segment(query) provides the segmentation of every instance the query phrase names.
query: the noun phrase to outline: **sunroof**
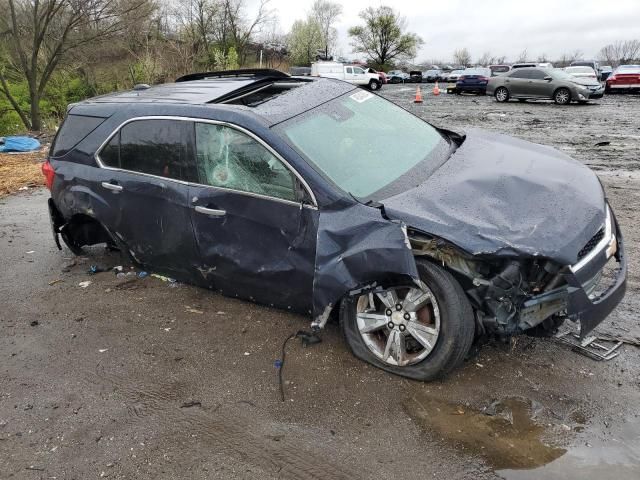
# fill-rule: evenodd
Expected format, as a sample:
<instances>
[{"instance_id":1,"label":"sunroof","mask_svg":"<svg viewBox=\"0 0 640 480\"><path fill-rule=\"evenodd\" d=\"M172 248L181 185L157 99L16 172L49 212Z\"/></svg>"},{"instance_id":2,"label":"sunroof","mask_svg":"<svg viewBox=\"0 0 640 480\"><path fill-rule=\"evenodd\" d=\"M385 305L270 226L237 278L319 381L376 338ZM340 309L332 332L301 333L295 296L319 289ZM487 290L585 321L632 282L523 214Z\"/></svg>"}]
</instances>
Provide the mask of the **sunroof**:
<instances>
[{"instance_id":1,"label":"sunroof","mask_svg":"<svg viewBox=\"0 0 640 480\"><path fill-rule=\"evenodd\" d=\"M251 107L256 107L277 97L293 89L304 85L304 81L297 80L293 81L289 80L287 81L277 81L268 83L264 85L256 86L252 90L234 92L234 95L224 99L219 99L214 102L217 103L240 105Z\"/></svg>"}]
</instances>

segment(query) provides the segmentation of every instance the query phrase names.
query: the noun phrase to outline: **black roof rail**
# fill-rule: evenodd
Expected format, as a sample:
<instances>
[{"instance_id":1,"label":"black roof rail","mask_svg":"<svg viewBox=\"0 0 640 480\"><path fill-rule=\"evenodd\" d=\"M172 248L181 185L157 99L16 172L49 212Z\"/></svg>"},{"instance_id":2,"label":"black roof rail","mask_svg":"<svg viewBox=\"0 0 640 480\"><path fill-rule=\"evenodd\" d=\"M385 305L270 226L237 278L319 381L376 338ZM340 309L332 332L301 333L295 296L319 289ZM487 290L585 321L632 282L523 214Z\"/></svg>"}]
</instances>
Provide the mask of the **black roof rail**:
<instances>
[{"instance_id":1,"label":"black roof rail","mask_svg":"<svg viewBox=\"0 0 640 480\"><path fill-rule=\"evenodd\" d=\"M288 78L291 76L286 73L273 69L239 69L237 70L231 70L212 72L193 73L182 76L175 80L176 83L211 78L238 77L248 76L278 78Z\"/></svg>"}]
</instances>

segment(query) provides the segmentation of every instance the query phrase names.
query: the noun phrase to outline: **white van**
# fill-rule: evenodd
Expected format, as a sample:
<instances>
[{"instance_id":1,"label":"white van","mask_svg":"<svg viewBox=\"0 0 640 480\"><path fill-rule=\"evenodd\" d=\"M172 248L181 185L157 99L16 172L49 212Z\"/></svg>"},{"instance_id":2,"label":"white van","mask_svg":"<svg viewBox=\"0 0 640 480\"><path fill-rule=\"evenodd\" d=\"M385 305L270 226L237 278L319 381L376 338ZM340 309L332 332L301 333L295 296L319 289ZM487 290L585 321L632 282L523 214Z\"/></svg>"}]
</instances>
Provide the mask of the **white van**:
<instances>
[{"instance_id":1,"label":"white van","mask_svg":"<svg viewBox=\"0 0 640 480\"><path fill-rule=\"evenodd\" d=\"M347 65L337 62L330 62L320 62L312 63L311 70L311 75L316 76L343 80L359 86L365 86L372 90L377 90L381 87L382 83L377 73L367 73L364 69L359 66L351 65Z\"/></svg>"}]
</instances>

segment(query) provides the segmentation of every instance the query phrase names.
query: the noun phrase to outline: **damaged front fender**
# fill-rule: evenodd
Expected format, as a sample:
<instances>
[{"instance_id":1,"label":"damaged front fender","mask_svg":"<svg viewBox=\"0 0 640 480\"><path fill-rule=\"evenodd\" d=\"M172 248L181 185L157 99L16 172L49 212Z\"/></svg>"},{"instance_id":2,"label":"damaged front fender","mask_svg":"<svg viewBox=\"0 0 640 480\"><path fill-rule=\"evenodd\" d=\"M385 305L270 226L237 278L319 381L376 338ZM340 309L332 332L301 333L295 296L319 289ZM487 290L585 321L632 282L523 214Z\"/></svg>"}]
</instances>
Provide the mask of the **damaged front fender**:
<instances>
[{"instance_id":1,"label":"damaged front fender","mask_svg":"<svg viewBox=\"0 0 640 480\"><path fill-rule=\"evenodd\" d=\"M346 205L342 202L328 209L324 209L320 214L317 238L316 261L313 290L313 328L323 328L327 321L332 310L345 295L354 295L362 291L388 285L411 282L419 282L419 275L404 224L386 219L381 210L360 204Z\"/></svg>"}]
</instances>

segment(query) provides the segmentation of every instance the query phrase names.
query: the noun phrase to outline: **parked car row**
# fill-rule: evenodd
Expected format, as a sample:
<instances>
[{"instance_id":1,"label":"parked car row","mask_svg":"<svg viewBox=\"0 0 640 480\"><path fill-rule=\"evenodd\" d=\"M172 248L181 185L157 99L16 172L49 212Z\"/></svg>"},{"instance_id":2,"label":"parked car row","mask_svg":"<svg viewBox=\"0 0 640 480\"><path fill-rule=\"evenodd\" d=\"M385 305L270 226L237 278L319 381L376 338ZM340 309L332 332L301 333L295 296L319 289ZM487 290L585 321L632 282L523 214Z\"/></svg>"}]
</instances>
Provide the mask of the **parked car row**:
<instances>
[{"instance_id":1,"label":"parked car row","mask_svg":"<svg viewBox=\"0 0 640 480\"><path fill-rule=\"evenodd\" d=\"M524 101L528 99L545 98L551 99L562 105L572 101L583 102L596 98L601 98L604 93L635 90L640 90L640 65L622 65L609 73L606 66L602 68L596 61L578 61L563 69L556 69L549 63L519 63L511 65L495 65L454 70L447 72L437 69L428 70L424 72L417 70L407 73L400 70L392 70L387 73L377 71L371 67L345 64L338 62L315 62L311 68L311 75L342 80L376 91L386 83L421 83L425 81L440 81L447 82L446 93L473 93L494 95L498 101L507 101L512 98ZM602 72L606 73L605 84L601 83Z\"/></svg>"}]
</instances>

